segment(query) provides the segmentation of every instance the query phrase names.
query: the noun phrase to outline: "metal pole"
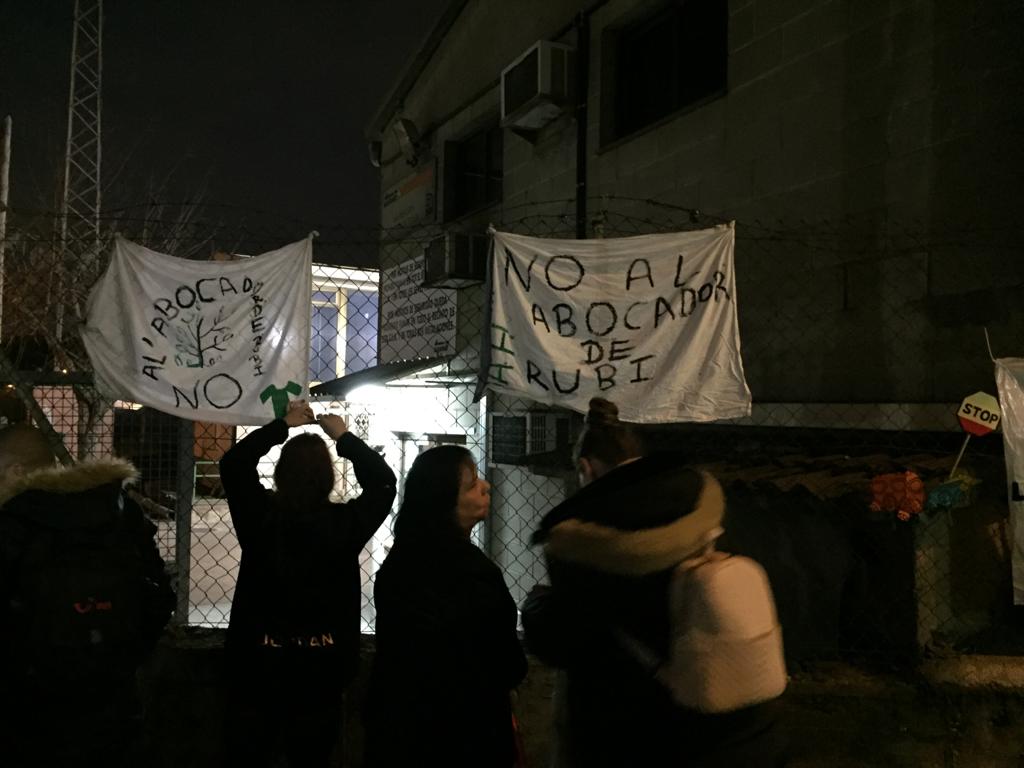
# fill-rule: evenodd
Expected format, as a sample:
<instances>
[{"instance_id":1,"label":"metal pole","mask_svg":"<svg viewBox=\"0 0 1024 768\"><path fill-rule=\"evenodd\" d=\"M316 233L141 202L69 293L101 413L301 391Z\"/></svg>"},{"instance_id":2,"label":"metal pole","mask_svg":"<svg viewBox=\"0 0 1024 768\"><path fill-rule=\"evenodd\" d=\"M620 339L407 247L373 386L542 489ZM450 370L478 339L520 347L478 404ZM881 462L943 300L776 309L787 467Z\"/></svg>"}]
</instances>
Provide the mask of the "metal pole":
<instances>
[{"instance_id":1,"label":"metal pole","mask_svg":"<svg viewBox=\"0 0 1024 768\"><path fill-rule=\"evenodd\" d=\"M576 101L576 239L586 239L587 231L587 162L588 158L587 143L589 60L590 23L589 15L585 12L581 12L578 19L577 30L575 94Z\"/></svg>"},{"instance_id":2,"label":"metal pole","mask_svg":"<svg viewBox=\"0 0 1024 768\"><path fill-rule=\"evenodd\" d=\"M968 433L965 438L947 479L947 482L952 480L955 474L963 455L972 434Z\"/></svg>"},{"instance_id":3,"label":"metal pole","mask_svg":"<svg viewBox=\"0 0 1024 768\"><path fill-rule=\"evenodd\" d=\"M185 626L189 619L190 599L191 531L193 499L195 485L194 430L194 422L180 418L177 439L177 471L175 513L175 527L176 539L175 554L177 581L176 593L177 605L174 617L174 624Z\"/></svg>"},{"instance_id":4,"label":"metal pole","mask_svg":"<svg viewBox=\"0 0 1024 768\"><path fill-rule=\"evenodd\" d=\"M79 0L75 0L74 17L70 64L71 74L69 89L68 112L65 151L61 214L61 239L62 251L66 249L68 222L68 209L71 163L71 154L70 149L72 145L76 82L76 69L79 27L78 20L80 15L79 10Z\"/></svg>"},{"instance_id":5,"label":"metal pole","mask_svg":"<svg viewBox=\"0 0 1024 768\"><path fill-rule=\"evenodd\" d=\"M12 119L9 114L4 120L4 130L2 156L0 156L0 343L2 343L2 331L5 257L6 241L6 229L7 209L9 197L9 171L11 152Z\"/></svg>"},{"instance_id":6,"label":"metal pole","mask_svg":"<svg viewBox=\"0 0 1024 768\"><path fill-rule=\"evenodd\" d=\"M95 205L93 213L93 225L95 240L94 246L95 250L94 259L98 256L101 246L100 220L101 208L101 174L102 140L101 126L102 110L102 67L103 57L102 52L103 4L102 0L98 0L97 7L97 77L96 100L96 115L95 198ZM87 276L90 280L92 275Z\"/></svg>"},{"instance_id":7,"label":"metal pole","mask_svg":"<svg viewBox=\"0 0 1024 768\"><path fill-rule=\"evenodd\" d=\"M69 93L67 128L60 224L60 249L59 268L56 275L57 284L55 314L55 337L58 342L63 339L64 308L63 297L64 286L63 271L67 259L68 245L69 204L71 180L71 150L74 133L74 117L76 86L76 63L78 59L79 25L79 0L75 0L73 30L71 52L71 75Z\"/></svg>"}]
</instances>

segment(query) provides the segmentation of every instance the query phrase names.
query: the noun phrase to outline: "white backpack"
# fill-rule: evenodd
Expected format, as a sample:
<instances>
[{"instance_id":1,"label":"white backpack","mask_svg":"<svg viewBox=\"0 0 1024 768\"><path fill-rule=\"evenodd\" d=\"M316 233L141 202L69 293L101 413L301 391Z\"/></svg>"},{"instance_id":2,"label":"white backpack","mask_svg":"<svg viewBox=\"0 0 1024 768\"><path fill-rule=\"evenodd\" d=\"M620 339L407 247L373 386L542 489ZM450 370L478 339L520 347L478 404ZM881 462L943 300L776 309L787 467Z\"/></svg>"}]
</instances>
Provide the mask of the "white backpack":
<instances>
[{"instance_id":1,"label":"white backpack","mask_svg":"<svg viewBox=\"0 0 1024 768\"><path fill-rule=\"evenodd\" d=\"M669 591L670 633L669 659L660 658L633 636L621 630L615 632L618 641L666 687L679 705L706 713L729 712L776 698L783 693L787 682L781 631L769 582L764 569L755 561L747 557L714 551L710 543L704 553L677 566L673 573Z\"/></svg>"}]
</instances>

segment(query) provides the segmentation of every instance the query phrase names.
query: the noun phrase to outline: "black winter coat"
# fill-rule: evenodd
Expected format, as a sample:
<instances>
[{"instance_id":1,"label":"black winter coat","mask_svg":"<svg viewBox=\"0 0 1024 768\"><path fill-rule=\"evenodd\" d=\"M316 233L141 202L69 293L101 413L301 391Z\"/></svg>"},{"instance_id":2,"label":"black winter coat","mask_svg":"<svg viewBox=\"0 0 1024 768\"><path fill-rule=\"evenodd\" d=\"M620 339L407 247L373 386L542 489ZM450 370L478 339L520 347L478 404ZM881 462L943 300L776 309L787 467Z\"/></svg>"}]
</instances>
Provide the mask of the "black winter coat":
<instances>
[{"instance_id":1,"label":"black winter coat","mask_svg":"<svg viewBox=\"0 0 1024 768\"><path fill-rule=\"evenodd\" d=\"M374 768L418 766L506 768L512 764L514 753L510 692L526 676L526 660L517 635L517 610L498 567L467 539L453 538L434 541L398 541L385 560L375 581L376 651L367 703L367 765Z\"/></svg>"},{"instance_id":2,"label":"black winter coat","mask_svg":"<svg viewBox=\"0 0 1024 768\"><path fill-rule=\"evenodd\" d=\"M782 765L781 743L774 720L774 702L725 714L705 715L676 705L665 687L650 676L614 636L621 629L665 659L670 645L669 584L674 565L699 551L701 537L719 525L725 507L716 481L708 475L686 469L677 457L668 454L646 457L619 467L590 484L546 515L534 540L545 542L551 588L533 592L522 609L527 648L544 662L563 669L563 689L556 696L556 730L561 766L572 768L687 766L765 768ZM713 486L714 493L704 493L705 486Z\"/></svg>"},{"instance_id":3,"label":"black winter coat","mask_svg":"<svg viewBox=\"0 0 1024 768\"><path fill-rule=\"evenodd\" d=\"M5 487L0 495L0 699L6 703L0 727L4 766L111 765L133 764L141 711L135 677L137 668L152 650L176 604L154 537L156 529L122 488L136 473L130 463L112 458L35 471ZM105 583L112 596L109 609L100 595L64 593L62 602L83 614L110 610L113 618L122 606L132 606L106 628L119 627L105 642L89 647L49 647L40 643L41 637L71 623L54 615L48 631L32 636L34 602L26 597L33 594L46 576L70 568L66 575L77 578L68 557L71 552L91 550L112 555L112 547L122 547L117 570L96 578L108 579L132 574L134 584Z\"/></svg>"},{"instance_id":4,"label":"black winter coat","mask_svg":"<svg viewBox=\"0 0 1024 768\"><path fill-rule=\"evenodd\" d=\"M7 487L0 501L0 635L4 642L1 664L12 664L16 671L25 669L25 662L7 644L24 621L10 607L20 603L19 592L30 585L19 584L22 579L31 578L32 573L26 573L28 552L55 535L89 546L89 537L117 527L138 560L141 579L144 615L139 629L138 646L120 658L127 674L134 674L134 668L154 647L175 606L175 598L154 538L157 529L144 515L141 509L123 490L124 484L136 476L136 469L125 460L112 459L83 462L66 467L54 467L31 473Z\"/></svg>"},{"instance_id":5,"label":"black winter coat","mask_svg":"<svg viewBox=\"0 0 1024 768\"><path fill-rule=\"evenodd\" d=\"M294 511L280 509L272 492L263 487L258 476L258 461L275 445L285 442L289 429L283 420L276 420L240 440L221 458L220 471L233 523L242 551L226 642L229 657L238 663L298 656L305 667L314 659L324 682L346 685L354 675L358 664L361 607L360 552L388 515L395 495L395 476L383 458L356 436L347 432L336 441L338 455L351 461L362 492L359 497L344 503L327 502L315 509Z\"/></svg>"}]
</instances>

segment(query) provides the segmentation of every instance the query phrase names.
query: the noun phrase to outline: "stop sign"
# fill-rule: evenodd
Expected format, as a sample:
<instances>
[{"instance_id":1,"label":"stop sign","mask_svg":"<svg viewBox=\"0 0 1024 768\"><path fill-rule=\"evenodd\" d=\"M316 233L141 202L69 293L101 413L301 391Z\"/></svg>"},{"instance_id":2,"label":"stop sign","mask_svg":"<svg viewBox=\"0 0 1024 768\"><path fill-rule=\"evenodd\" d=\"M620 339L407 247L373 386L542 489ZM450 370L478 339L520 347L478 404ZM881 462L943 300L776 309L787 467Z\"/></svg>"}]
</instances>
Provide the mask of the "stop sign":
<instances>
[{"instance_id":1,"label":"stop sign","mask_svg":"<svg viewBox=\"0 0 1024 768\"><path fill-rule=\"evenodd\" d=\"M983 392L977 392L964 399L958 411L959 422L965 431L976 436L981 436L989 433L998 427L1001 416L999 404L995 397Z\"/></svg>"}]
</instances>

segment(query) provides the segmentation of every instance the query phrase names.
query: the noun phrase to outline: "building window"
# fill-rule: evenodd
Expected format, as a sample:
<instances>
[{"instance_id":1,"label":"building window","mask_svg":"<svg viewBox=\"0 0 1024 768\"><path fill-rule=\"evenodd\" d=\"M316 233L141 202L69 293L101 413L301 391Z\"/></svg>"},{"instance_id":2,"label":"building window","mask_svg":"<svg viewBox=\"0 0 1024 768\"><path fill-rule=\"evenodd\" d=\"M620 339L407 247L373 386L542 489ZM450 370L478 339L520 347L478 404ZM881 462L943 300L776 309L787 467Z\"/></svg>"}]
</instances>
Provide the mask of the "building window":
<instances>
[{"instance_id":1,"label":"building window","mask_svg":"<svg viewBox=\"0 0 1024 768\"><path fill-rule=\"evenodd\" d=\"M337 366L338 352L337 347L339 311L336 292L317 291L313 292L313 304L311 318L310 370L309 375L311 381L321 382L332 380L337 377Z\"/></svg>"},{"instance_id":2,"label":"building window","mask_svg":"<svg viewBox=\"0 0 1024 768\"><path fill-rule=\"evenodd\" d=\"M378 295L377 291L355 290L349 293L347 308L345 374L351 374L373 366L377 357L378 308Z\"/></svg>"},{"instance_id":3,"label":"building window","mask_svg":"<svg viewBox=\"0 0 1024 768\"><path fill-rule=\"evenodd\" d=\"M378 294L376 274L321 265L314 265L311 317L311 334L309 376L311 384L326 382L376 365L378 348Z\"/></svg>"},{"instance_id":4,"label":"building window","mask_svg":"<svg viewBox=\"0 0 1024 768\"><path fill-rule=\"evenodd\" d=\"M501 201L502 196L503 156L503 133L501 127L495 125L471 135L462 141L445 143L445 219L450 220Z\"/></svg>"},{"instance_id":5,"label":"building window","mask_svg":"<svg viewBox=\"0 0 1024 768\"><path fill-rule=\"evenodd\" d=\"M725 92L727 81L728 4L719 0L675 0L652 14L607 32L603 47L608 53L604 69L604 105L602 140L607 144L644 128L680 110L698 105Z\"/></svg>"}]
</instances>

